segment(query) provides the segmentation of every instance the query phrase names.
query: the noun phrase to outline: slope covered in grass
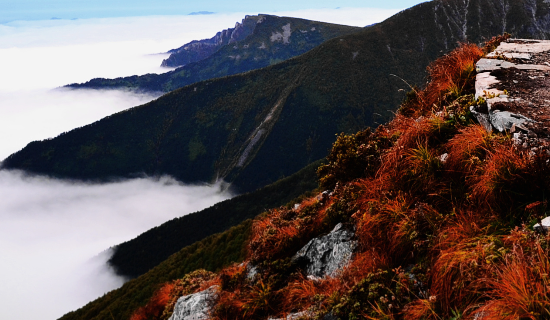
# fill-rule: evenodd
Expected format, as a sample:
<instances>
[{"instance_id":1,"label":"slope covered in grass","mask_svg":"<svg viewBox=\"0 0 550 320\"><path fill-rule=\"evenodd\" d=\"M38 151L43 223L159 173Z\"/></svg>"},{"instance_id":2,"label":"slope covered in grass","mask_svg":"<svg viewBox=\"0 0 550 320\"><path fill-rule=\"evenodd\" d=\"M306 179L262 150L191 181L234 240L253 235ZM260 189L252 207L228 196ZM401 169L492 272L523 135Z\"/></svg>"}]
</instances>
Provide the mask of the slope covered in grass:
<instances>
[{"instance_id":1,"label":"slope covered in grass","mask_svg":"<svg viewBox=\"0 0 550 320\"><path fill-rule=\"evenodd\" d=\"M321 185L332 193L327 197L320 194L303 200L298 208L276 208L253 222L246 262L225 268L188 292L195 292L216 284L219 292L211 310L213 319L264 319L304 311L303 319L318 319L329 313L341 319L476 319L548 319L550 315L550 284L548 280L550 243L550 234L534 232L530 227L548 212L546 196L550 190L550 156L546 152L527 150L513 144L508 134L488 132L475 122L468 106L485 103L473 98L475 62L494 46L491 42L484 50L474 45L466 44L432 64L429 69L430 81L425 89L411 94L393 120L375 131L366 130L353 135L342 135L336 141L325 165L320 167ZM338 274L324 278L308 278L290 258L312 238L331 230L338 222L354 226L359 246L350 264ZM136 309L134 316L149 319L167 319L171 309L160 303L158 313ZM257 281L247 280L247 263L259 269Z\"/></svg>"},{"instance_id":2,"label":"slope covered in grass","mask_svg":"<svg viewBox=\"0 0 550 320\"><path fill-rule=\"evenodd\" d=\"M399 77L415 86L424 83L425 69L429 62L455 47L459 40L477 42L506 30L519 37L550 37L547 21L550 17L547 4L543 1L508 0L503 8L488 0L466 2L446 0L423 3L402 12L381 23L353 34L332 39L300 56L266 68L238 75L202 82L173 91L148 104L119 113L50 140L33 142L4 161L2 166L56 176L83 179L106 179L123 176L169 174L184 182L203 181L225 178L243 191L250 191L289 175L315 160L324 157L338 132L351 133L386 121L398 107L404 95L399 89L410 89Z\"/></svg>"}]
</instances>

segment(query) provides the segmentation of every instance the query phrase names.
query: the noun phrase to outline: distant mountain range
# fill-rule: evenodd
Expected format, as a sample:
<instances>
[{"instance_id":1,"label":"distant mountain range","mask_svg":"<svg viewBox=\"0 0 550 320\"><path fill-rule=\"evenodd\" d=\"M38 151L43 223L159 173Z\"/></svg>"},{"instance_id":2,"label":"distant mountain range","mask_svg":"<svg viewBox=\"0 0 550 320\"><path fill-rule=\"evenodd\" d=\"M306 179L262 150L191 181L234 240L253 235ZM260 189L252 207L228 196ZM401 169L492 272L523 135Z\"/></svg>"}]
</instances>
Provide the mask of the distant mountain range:
<instances>
[{"instance_id":1,"label":"distant mountain range","mask_svg":"<svg viewBox=\"0 0 550 320\"><path fill-rule=\"evenodd\" d=\"M435 1L421 4L397 14L381 23L328 41L302 55L278 64L242 74L199 82L171 92L150 103L118 113L86 126L63 134L53 139L33 142L4 161L3 168L14 168L61 177L107 180L113 177L130 177L143 174L151 175L168 174L186 182L207 181L224 178L242 191L251 191L294 173L309 163L326 155L337 133L352 132L387 121L405 96L399 89L411 90L401 79L412 85L422 85L425 80L425 70L429 62L456 46L459 41L480 41L508 30L515 36L527 38L548 38L550 34L547 5L520 1L509 1L503 9L489 1L463 3L454 1ZM283 35L283 29L277 27L270 32Z\"/></svg>"},{"instance_id":2,"label":"distant mountain range","mask_svg":"<svg viewBox=\"0 0 550 320\"><path fill-rule=\"evenodd\" d=\"M193 41L177 49L173 49L169 58L163 61L162 65L169 67L184 66L163 74L151 74L110 79L97 78L82 84L72 84L67 87L76 88L109 89L126 88L142 91L155 91L167 92L196 82L240 73L269 66L307 52L327 40L339 36L356 32L361 28L319 22L301 19L268 15L247 16L233 28L218 32L213 38L199 41Z\"/></svg>"}]
</instances>

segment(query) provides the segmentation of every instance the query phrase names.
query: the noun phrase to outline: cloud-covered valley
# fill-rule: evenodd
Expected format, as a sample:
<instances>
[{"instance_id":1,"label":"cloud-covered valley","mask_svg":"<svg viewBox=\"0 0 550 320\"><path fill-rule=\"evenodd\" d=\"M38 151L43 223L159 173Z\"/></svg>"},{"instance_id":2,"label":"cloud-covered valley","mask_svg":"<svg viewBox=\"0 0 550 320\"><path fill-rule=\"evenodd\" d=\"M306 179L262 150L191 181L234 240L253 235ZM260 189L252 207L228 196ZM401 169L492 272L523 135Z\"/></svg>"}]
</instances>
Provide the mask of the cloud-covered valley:
<instances>
[{"instance_id":1,"label":"cloud-covered valley","mask_svg":"<svg viewBox=\"0 0 550 320\"><path fill-rule=\"evenodd\" d=\"M111 253L107 249L172 218L196 211L232 196L219 185L185 186L168 177L136 179L107 184L89 184L51 179L12 171L0 171L0 298L3 302L0 312L0 319L54 319L121 285L123 280L113 275L105 263ZM64 85L100 77L110 78L169 71L159 65L167 55L161 53L196 39L210 38L218 31L229 28L244 18L245 12L202 16L164 16L73 20L17 21L0 25L0 161L32 141L54 137L61 133L93 122L113 113L146 103L159 96L125 91L103 91L59 89ZM344 8L336 10L306 10L295 12L274 12L277 14L358 26L365 26L385 19L398 10Z\"/></svg>"}]
</instances>

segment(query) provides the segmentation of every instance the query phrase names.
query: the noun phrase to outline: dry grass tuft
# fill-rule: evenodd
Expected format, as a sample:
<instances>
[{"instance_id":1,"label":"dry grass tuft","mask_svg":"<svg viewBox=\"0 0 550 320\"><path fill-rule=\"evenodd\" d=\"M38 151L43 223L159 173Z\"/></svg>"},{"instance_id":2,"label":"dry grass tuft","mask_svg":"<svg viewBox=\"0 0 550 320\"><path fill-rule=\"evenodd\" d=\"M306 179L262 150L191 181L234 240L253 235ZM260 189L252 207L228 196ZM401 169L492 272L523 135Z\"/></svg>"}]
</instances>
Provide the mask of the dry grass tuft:
<instances>
[{"instance_id":1,"label":"dry grass tuft","mask_svg":"<svg viewBox=\"0 0 550 320\"><path fill-rule=\"evenodd\" d=\"M428 67L429 81L427 86L424 90L417 92L415 96L404 104L400 110L402 114L415 118L432 111L438 111L447 103L457 98L461 95L472 90L474 83L473 79L475 75L475 64L484 54L482 50L475 44L463 44L450 53L438 59Z\"/></svg>"},{"instance_id":2,"label":"dry grass tuft","mask_svg":"<svg viewBox=\"0 0 550 320\"><path fill-rule=\"evenodd\" d=\"M490 289L487 295L491 299L477 310L477 314L483 315L483 319L506 319L550 319L550 262L547 249L543 249L540 243L536 241L530 253L525 253L521 246L516 246L511 254L507 255L503 264L495 270L497 276L485 279Z\"/></svg>"}]
</instances>

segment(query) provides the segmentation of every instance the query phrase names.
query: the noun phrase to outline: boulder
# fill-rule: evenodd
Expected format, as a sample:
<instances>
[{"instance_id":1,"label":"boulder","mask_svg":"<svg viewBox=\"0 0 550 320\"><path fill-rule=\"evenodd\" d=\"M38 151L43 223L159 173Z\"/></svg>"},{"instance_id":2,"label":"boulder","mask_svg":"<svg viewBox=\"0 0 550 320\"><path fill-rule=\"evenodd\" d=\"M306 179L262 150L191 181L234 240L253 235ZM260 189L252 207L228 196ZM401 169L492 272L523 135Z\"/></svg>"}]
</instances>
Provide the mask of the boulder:
<instances>
[{"instance_id":1,"label":"boulder","mask_svg":"<svg viewBox=\"0 0 550 320\"><path fill-rule=\"evenodd\" d=\"M216 298L218 290L218 286L213 286L205 290L192 294L180 297L177 301L172 315L168 320L205 320L210 318L209 314L212 301Z\"/></svg>"},{"instance_id":2,"label":"boulder","mask_svg":"<svg viewBox=\"0 0 550 320\"><path fill-rule=\"evenodd\" d=\"M314 278L316 277L321 278L327 276L333 276L340 269L348 264L357 246L357 241L353 239L355 234L352 230L347 229L340 223L328 234L311 240L301 249L295 255L292 260L303 265L307 276Z\"/></svg>"},{"instance_id":3,"label":"boulder","mask_svg":"<svg viewBox=\"0 0 550 320\"><path fill-rule=\"evenodd\" d=\"M532 120L522 115L509 112L510 111L490 110L489 117L490 121L494 128L500 132L508 131L514 126L521 126L527 122Z\"/></svg>"}]
</instances>

